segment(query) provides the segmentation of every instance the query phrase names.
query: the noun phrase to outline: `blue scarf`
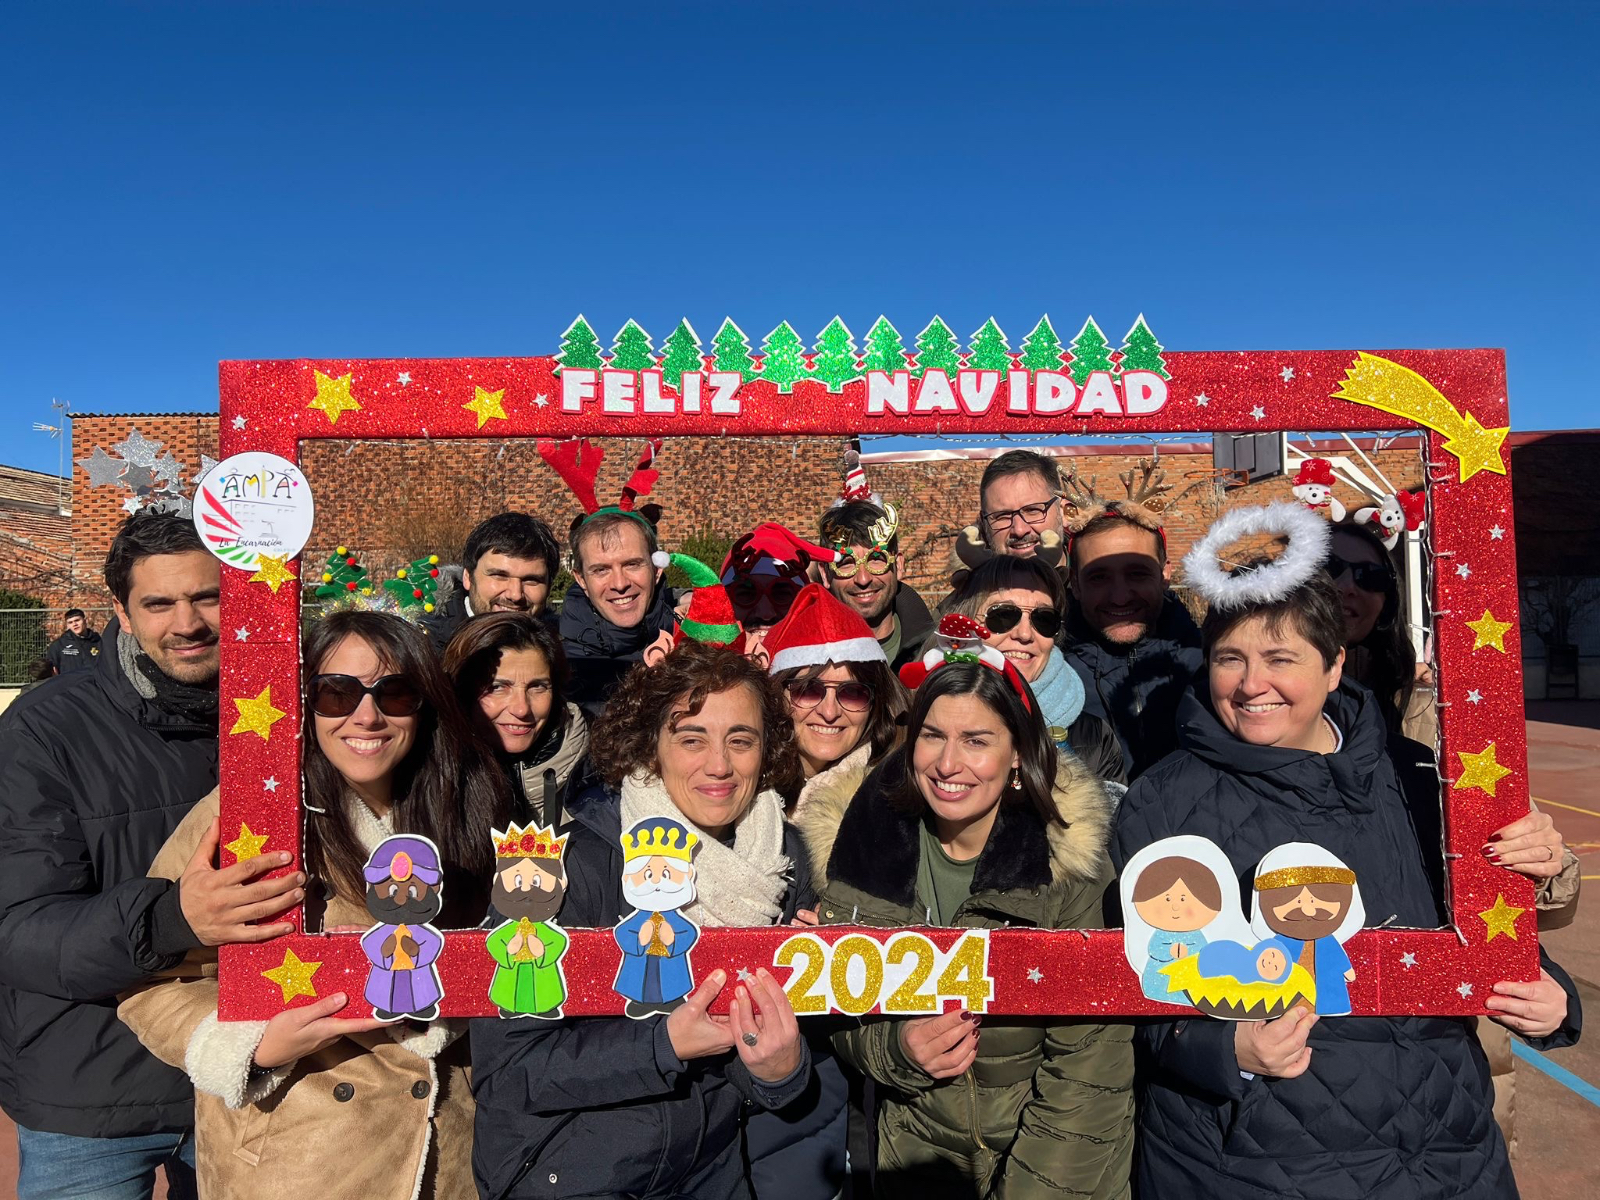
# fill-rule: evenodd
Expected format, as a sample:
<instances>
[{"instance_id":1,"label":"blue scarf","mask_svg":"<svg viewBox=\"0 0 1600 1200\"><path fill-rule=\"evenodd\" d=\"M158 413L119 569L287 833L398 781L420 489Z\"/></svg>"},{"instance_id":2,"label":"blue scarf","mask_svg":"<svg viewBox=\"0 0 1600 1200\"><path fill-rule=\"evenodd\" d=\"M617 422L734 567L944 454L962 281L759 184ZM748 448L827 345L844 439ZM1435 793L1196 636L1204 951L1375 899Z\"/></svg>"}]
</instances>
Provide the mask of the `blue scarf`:
<instances>
[{"instance_id":1,"label":"blue scarf","mask_svg":"<svg viewBox=\"0 0 1600 1200\"><path fill-rule=\"evenodd\" d=\"M1083 710L1085 702L1085 689L1081 677L1066 661L1060 649L1053 646L1043 672L1031 686L1046 724L1052 730L1051 737L1060 744L1066 744L1066 731Z\"/></svg>"}]
</instances>

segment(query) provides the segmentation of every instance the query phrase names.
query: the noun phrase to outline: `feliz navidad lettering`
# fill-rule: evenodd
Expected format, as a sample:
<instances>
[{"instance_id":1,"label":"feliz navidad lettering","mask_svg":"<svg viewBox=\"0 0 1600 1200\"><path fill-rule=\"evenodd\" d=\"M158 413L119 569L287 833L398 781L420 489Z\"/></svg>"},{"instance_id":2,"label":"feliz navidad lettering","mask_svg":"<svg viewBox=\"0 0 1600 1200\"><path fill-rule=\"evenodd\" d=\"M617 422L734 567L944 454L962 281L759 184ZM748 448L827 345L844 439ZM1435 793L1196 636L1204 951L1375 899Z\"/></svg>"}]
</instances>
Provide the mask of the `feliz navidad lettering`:
<instances>
[{"instance_id":1,"label":"feliz navidad lettering","mask_svg":"<svg viewBox=\"0 0 1600 1200\"><path fill-rule=\"evenodd\" d=\"M1169 380L1152 370L1091 371L1079 385L1069 373L1052 371L961 369L953 373L931 368L917 377L909 370L867 372L862 383L865 417L881 418L893 415L987 415L1087 417L1095 415L1141 417L1158 413L1168 401ZM664 373L658 370L586 369L563 368L560 373L562 412L579 413L594 409L611 416L702 414L737 416L742 413L744 375L738 372L683 372L677 392L664 385Z\"/></svg>"}]
</instances>

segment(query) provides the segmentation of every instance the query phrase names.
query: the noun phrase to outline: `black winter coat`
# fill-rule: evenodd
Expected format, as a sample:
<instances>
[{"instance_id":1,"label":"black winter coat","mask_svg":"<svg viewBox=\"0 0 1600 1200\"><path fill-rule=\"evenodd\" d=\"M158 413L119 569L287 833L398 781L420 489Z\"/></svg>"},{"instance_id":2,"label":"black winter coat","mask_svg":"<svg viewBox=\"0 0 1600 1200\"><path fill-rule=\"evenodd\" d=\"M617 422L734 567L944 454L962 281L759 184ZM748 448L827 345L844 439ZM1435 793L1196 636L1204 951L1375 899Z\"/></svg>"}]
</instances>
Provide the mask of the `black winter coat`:
<instances>
[{"instance_id":1,"label":"black winter coat","mask_svg":"<svg viewBox=\"0 0 1600 1200\"><path fill-rule=\"evenodd\" d=\"M656 587L651 604L639 626L621 630L601 616L580 584L574 583L567 592L559 615L559 633L569 661L570 679L567 698L577 705L591 721L600 714L624 675L641 660L644 651L662 631L671 632L675 624L672 590L661 581Z\"/></svg>"},{"instance_id":2,"label":"black winter coat","mask_svg":"<svg viewBox=\"0 0 1600 1200\"><path fill-rule=\"evenodd\" d=\"M673 1052L664 1016L647 1018L474 1019L471 1034L476 1121L472 1164L481 1198L522 1198L563 1196L654 1198L741 1198L749 1196L740 1146L744 1101L777 1110L805 1092L812 1073L809 1056L792 1078L772 1087L752 1077L736 1054L684 1062ZM634 911L621 894L620 800L614 789L596 788L574 801L566 861L568 888L558 919L565 928L612 927ZM785 827L785 852L800 870L806 856L797 834ZM798 885L786 896L783 921L791 919L801 897Z\"/></svg>"},{"instance_id":3,"label":"black winter coat","mask_svg":"<svg viewBox=\"0 0 1600 1200\"><path fill-rule=\"evenodd\" d=\"M164 843L195 802L217 786L217 729L164 710L139 696L122 671L113 639L108 639L94 672L71 675L14 702L0 721L0 761L5 764L6 786L0 797L0 1105L21 1127L94 1138L177 1131L193 1125L192 1087L185 1074L152 1057L116 1016L117 995L177 962L195 943L179 908L176 884L145 875Z\"/></svg>"},{"instance_id":4,"label":"black winter coat","mask_svg":"<svg viewBox=\"0 0 1600 1200\"><path fill-rule=\"evenodd\" d=\"M1146 1023L1137 1037L1143 1094L1137 1177L1142 1195L1262 1199L1281 1197L1365 1200L1516 1196L1504 1142L1493 1119L1489 1067L1468 1018L1346 1017L1325 1018L1312 1029L1310 1069L1297 1079L1243 1078L1235 1058L1232 1022L1200 1018ZM1285 841L1311 841L1340 857L1357 874L1369 926L1435 927L1441 915L1410 814L1387 752L1384 720L1370 691L1346 681L1324 709L1344 734L1344 747L1331 755L1252 745L1229 735L1202 696L1198 679L1180 708L1180 750L1146 773L1129 791L1117 813L1112 855L1119 870L1134 853L1162 838L1187 833L1211 838L1227 854L1245 889L1261 856ZM1571 1042L1576 1024L1535 1045L1558 1046Z\"/></svg>"},{"instance_id":5,"label":"black winter coat","mask_svg":"<svg viewBox=\"0 0 1600 1200\"><path fill-rule=\"evenodd\" d=\"M46 657L56 674L63 675L95 670L102 647L101 635L87 628L82 635L66 631L51 642L46 651Z\"/></svg>"},{"instance_id":6,"label":"black winter coat","mask_svg":"<svg viewBox=\"0 0 1600 1200\"><path fill-rule=\"evenodd\" d=\"M424 616L420 622L436 652L442 655L449 642L474 615L467 611L467 593L456 580L447 597L436 608L434 612ZM539 616L554 632L558 625L558 615L547 606Z\"/></svg>"},{"instance_id":7,"label":"black winter coat","mask_svg":"<svg viewBox=\"0 0 1600 1200\"><path fill-rule=\"evenodd\" d=\"M1088 623L1075 599L1071 601L1061 640L1063 654L1085 682L1086 694L1085 712L1108 720L1118 736L1127 780L1133 781L1177 747L1177 711L1190 679L1201 664L1199 631L1183 605L1169 592L1153 630L1139 642L1127 647L1108 644Z\"/></svg>"}]
</instances>

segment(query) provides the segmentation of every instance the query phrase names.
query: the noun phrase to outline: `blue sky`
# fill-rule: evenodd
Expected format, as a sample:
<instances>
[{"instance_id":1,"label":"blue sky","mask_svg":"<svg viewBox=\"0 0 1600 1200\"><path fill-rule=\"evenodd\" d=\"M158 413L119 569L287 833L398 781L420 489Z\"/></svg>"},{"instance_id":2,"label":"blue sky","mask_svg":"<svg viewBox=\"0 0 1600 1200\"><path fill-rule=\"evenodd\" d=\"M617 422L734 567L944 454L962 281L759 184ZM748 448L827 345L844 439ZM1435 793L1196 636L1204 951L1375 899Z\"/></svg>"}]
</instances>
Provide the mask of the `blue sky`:
<instances>
[{"instance_id":1,"label":"blue sky","mask_svg":"<svg viewBox=\"0 0 1600 1200\"><path fill-rule=\"evenodd\" d=\"M992 313L1016 342L1046 310L1068 334L1091 312L1115 336L1142 310L1169 349L1506 347L1515 425L1526 430L1595 424L1588 368L1597 355L1596 6L1314 3L546 5L8 4L0 23L0 461L54 471L56 446L31 428L60 396L84 412L212 409L219 358L550 353L579 310L605 335L632 316L659 338L686 315L707 338L728 314L755 337L787 318L809 338L838 311L859 336L881 311L912 334L938 311L964 336Z\"/></svg>"}]
</instances>

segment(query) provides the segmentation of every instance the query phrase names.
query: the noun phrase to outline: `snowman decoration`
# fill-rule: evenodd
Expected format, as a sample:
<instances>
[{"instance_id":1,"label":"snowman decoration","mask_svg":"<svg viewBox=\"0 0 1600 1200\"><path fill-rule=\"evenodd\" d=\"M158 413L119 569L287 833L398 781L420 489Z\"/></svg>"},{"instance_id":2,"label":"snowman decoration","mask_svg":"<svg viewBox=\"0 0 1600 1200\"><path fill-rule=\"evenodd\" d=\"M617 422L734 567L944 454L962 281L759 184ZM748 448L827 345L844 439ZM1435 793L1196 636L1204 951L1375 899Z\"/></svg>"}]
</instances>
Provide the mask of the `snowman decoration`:
<instances>
[{"instance_id":1,"label":"snowman decoration","mask_svg":"<svg viewBox=\"0 0 1600 1200\"><path fill-rule=\"evenodd\" d=\"M1365 507L1356 511L1353 519L1359 523L1370 523L1374 525L1386 549L1393 550L1403 532L1420 530L1426 520L1426 498L1424 493L1401 491L1382 497L1378 505Z\"/></svg>"},{"instance_id":2,"label":"snowman decoration","mask_svg":"<svg viewBox=\"0 0 1600 1200\"><path fill-rule=\"evenodd\" d=\"M990 630L980 622L964 614L953 613L942 616L936 628L934 644L920 660L907 663L900 668L899 678L907 688L914 690L922 684L930 672L948 663L980 662L1006 675L1026 707L1031 708L1029 689L1014 666L995 648L984 643L992 635Z\"/></svg>"},{"instance_id":3,"label":"snowman decoration","mask_svg":"<svg viewBox=\"0 0 1600 1200\"><path fill-rule=\"evenodd\" d=\"M1295 497L1313 511L1325 510L1332 521L1342 521L1347 513L1344 506L1333 494L1335 478L1330 461L1322 458L1311 458L1302 461L1294 478L1292 490Z\"/></svg>"}]
</instances>

